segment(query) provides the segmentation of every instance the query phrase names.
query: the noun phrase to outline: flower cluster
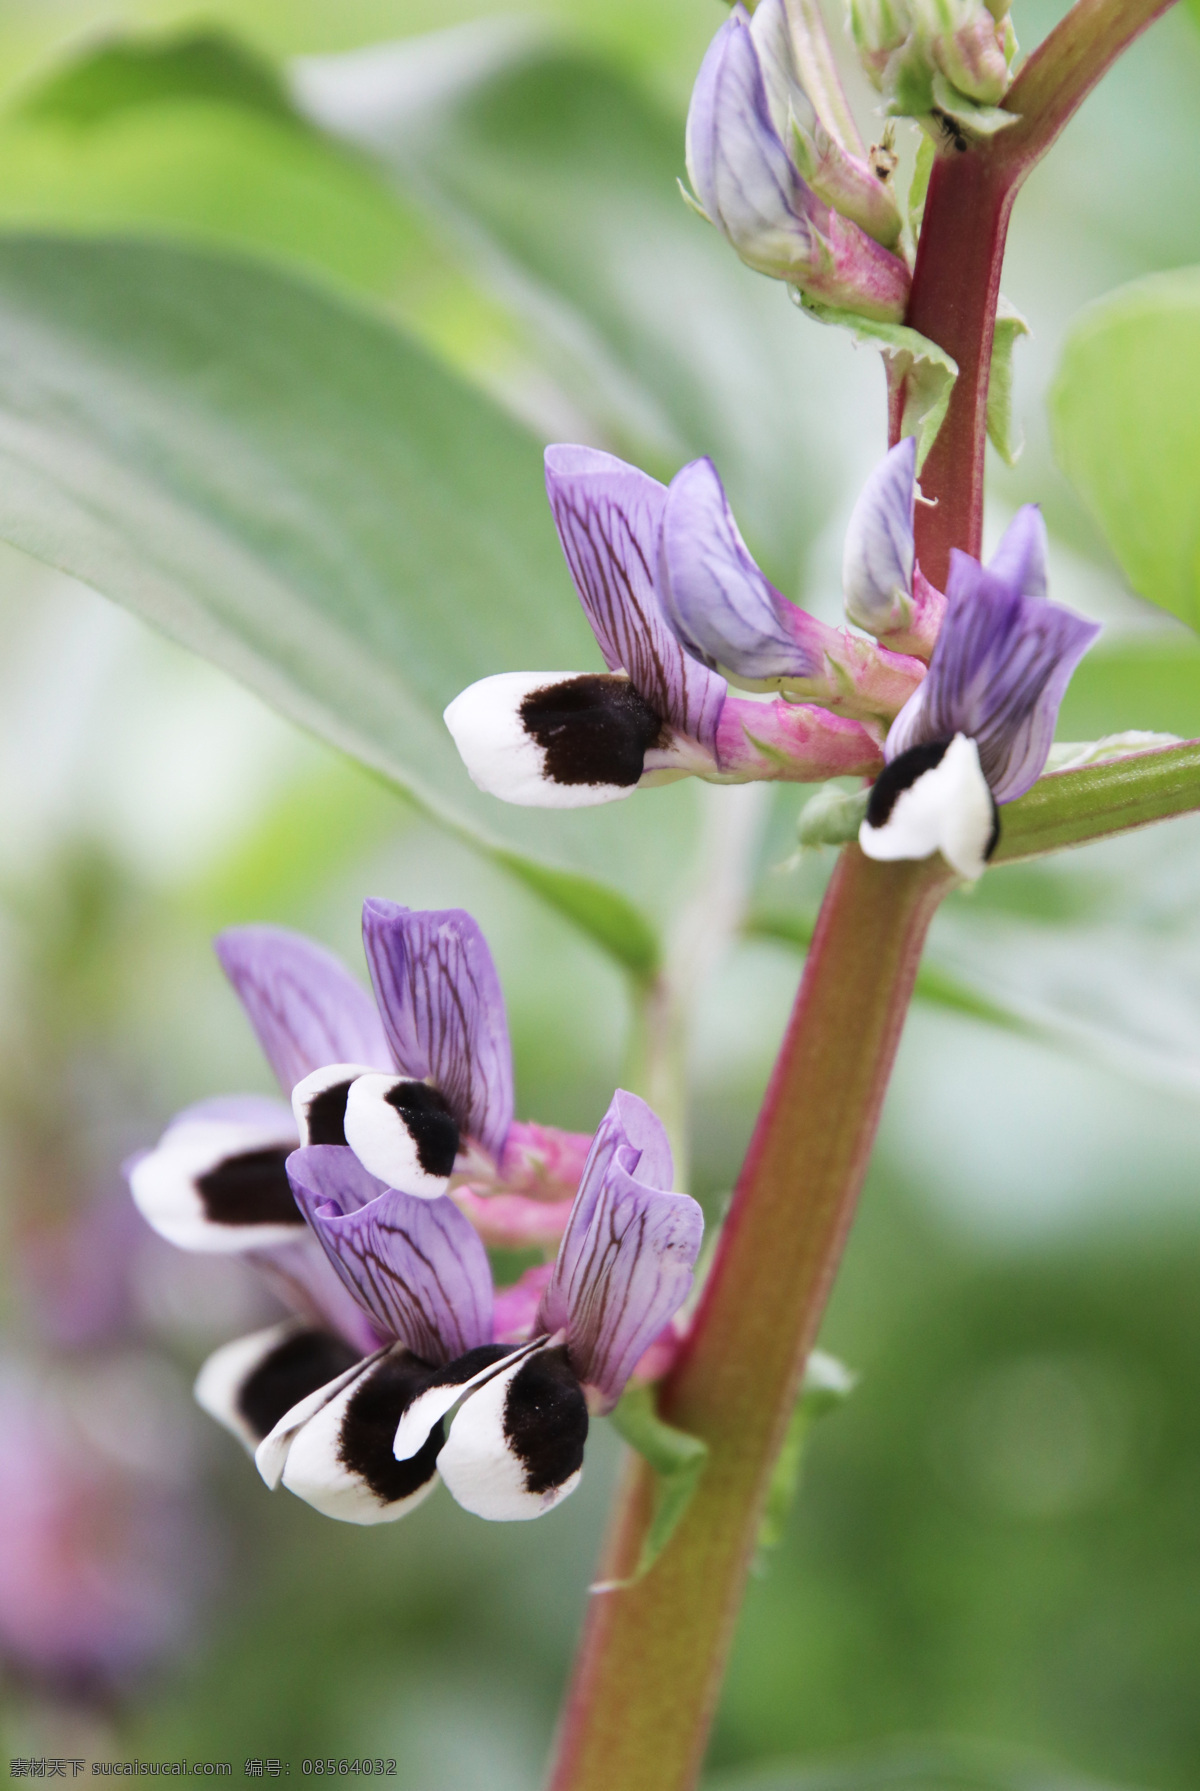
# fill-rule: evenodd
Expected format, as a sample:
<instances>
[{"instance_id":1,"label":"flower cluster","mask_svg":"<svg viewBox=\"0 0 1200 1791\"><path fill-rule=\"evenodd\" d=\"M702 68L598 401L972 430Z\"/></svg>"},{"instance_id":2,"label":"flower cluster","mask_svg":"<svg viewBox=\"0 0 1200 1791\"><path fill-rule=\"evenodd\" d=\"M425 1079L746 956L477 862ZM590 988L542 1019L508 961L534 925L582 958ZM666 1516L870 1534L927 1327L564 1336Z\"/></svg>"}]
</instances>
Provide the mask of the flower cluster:
<instances>
[{"instance_id":1,"label":"flower cluster","mask_svg":"<svg viewBox=\"0 0 1200 1791\"><path fill-rule=\"evenodd\" d=\"M688 1295L703 1229L700 1208L671 1189L671 1154L660 1122L637 1097L619 1091L593 1139L514 1124L511 1057L502 998L491 956L475 922L459 911L424 913L369 900L362 920L375 1004L337 961L309 940L272 928L244 928L222 935L216 947L292 1106L245 1095L206 1102L185 1111L128 1171L135 1202L155 1229L186 1249L242 1252L264 1271L294 1316L217 1351L197 1380L198 1401L252 1450L268 1485L283 1484L324 1513L355 1523L391 1521L425 1498L440 1474L462 1506L496 1520L538 1517L578 1484L589 1412L607 1412ZM530 1269L515 1286L496 1293L482 1236L559 1242L555 1262Z\"/></svg>"},{"instance_id":2,"label":"flower cluster","mask_svg":"<svg viewBox=\"0 0 1200 1791\"><path fill-rule=\"evenodd\" d=\"M1009 16L1009 0L849 0L851 29L867 76L886 98L889 113L947 120L971 132L994 130L1014 121L1015 115L991 116L1006 92L1018 46Z\"/></svg>"},{"instance_id":3,"label":"flower cluster","mask_svg":"<svg viewBox=\"0 0 1200 1791\"><path fill-rule=\"evenodd\" d=\"M963 877L978 877L995 840L995 807L1023 794L1044 768L1066 682L1097 629L1046 600L1044 526L1035 506L1019 511L989 568L957 552L944 595L924 577L915 556L916 446L910 437L891 450L867 482L850 520L843 563L848 618L877 639L823 624L784 598L758 568L741 538L710 460L685 465L668 488L608 454L582 447L551 447L546 454L547 491L568 565L608 672L500 674L471 686L450 704L445 718L471 775L481 788L513 803L568 807L624 798L635 788L691 774L713 781L814 780L844 774L878 776L861 846L875 857L924 857L940 848ZM732 696L729 683L776 696L771 703Z\"/></svg>"},{"instance_id":4,"label":"flower cluster","mask_svg":"<svg viewBox=\"0 0 1200 1791\"><path fill-rule=\"evenodd\" d=\"M752 15L739 1L709 47L695 85L687 122L687 167L699 211L718 228L749 267L792 284L809 300L876 319L900 321L905 311L910 281L908 265L894 252L901 232L901 217L891 182L891 156L877 155L873 165L842 142L834 121L821 115L801 80L799 49L784 0L760 0Z\"/></svg>"}]
</instances>

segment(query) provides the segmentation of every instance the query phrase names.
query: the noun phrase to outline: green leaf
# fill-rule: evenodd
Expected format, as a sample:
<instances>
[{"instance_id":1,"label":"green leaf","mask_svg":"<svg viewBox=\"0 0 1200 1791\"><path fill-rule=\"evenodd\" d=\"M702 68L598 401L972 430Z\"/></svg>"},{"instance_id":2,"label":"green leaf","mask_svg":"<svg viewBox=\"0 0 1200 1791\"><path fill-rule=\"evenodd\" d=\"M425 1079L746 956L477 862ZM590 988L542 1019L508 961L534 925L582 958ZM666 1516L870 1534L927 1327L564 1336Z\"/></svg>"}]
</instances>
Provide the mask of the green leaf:
<instances>
[{"instance_id":1,"label":"green leaf","mask_svg":"<svg viewBox=\"0 0 1200 1791\"><path fill-rule=\"evenodd\" d=\"M611 809L566 815L519 811L483 797L470 783L440 718L445 703L475 677L525 666L589 667L597 652L569 583L545 504L538 442L388 326L265 268L147 244L0 238L0 536L83 580L239 678L280 711L398 785L435 818L524 878L640 975L651 957L650 929L629 898L661 884L661 830L687 811L664 804L640 826L660 835L651 867L630 848L631 824Z\"/></svg>"},{"instance_id":2,"label":"green leaf","mask_svg":"<svg viewBox=\"0 0 1200 1791\"><path fill-rule=\"evenodd\" d=\"M1200 625L1200 506L1196 498L1200 471L1200 268L1153 275L1123 288L1083 310L1069 335L1049 399L1054 441L1059 462L1092 511L1135 591L1195 627Z\"/></svg>"},{"instance_id":3,"label":"green leaf","mask_svg":"<svg viewBox=\"0 0 1200 1791\"><path fill-rule=\"evenodd\" d=\"M988 437L1007 466L1014 467L1024 447L1023 432L1013 432L1013 355L1017 338L1030 333L1028 323L1001 294L997 307L990 367L986 414Z\"/></svg>"},{"instance_id":4,"label":"green leaf","mask_svg":"<svg viewBox=\"0 0 1200 1791\"><path fill-rule=\"evenodd\" d=\"M1186 738L1200 737L1200 642L1174 625L1159 632L1120 637L1105 637L1087 654L1075 672L1060 711L1059 732L1068 738L1091 739L1128 727L1165 731Z\"/></svg>"},{"instance_id":5,"label":"green leaf","mask_svg":"<svg viewBox=\"0 0 1200 1791\"><path fill-rule=\"evenodd\" d=\"M297 70L297 92L309 117L380 158L407 197L423 199L431 216L451 232L466 265L484 272L523 314L544 367L614 449L669 478L682 461L707 453L716 457L744 534L771 575L788 591L840 488L837 454L814 454L813 442L827 441L830 406L845 406L854 360L799 320L782 287L745 269L711 225L695 217L679 198L684 122L614 70L561 51L489 45L477 29L457 38L459 63L449 67L451 44L441 36L345 57L309 58Z\"/></svg>"},{"instance_id":6,"label":"green leaf","mask_svg":"<svg viewBox=\"0 0 1200 1791\"><path fill-rule=\"evenodd\" d=\"M779 1545L799 1487L804 1450L812 1427L818 1420L843 1404L853 1391L857 1377L836 1358L820 1350L813 1350L806 1364L800 1394L793 1409L784 1441L773 1471L758 1537L758 1569L762 1570L764 1553Z\"/></svg>"},{"instance_id":7,"label":"green leaf","mask_svg":"<svg viewBox=\"0 0 1200 1791\"><path fill-rule=\"evenodd\" d=\"M308 128L292 104L281 76L266 60L221 30L201 28L168 35L142 38L116 36L98 45L91 45L20 100L17 110L29 118L56 119L79 127L90 127L122 110L179 99L215 101L263 113L302 129Z\"/></svg>"},{"instance_id":8,"label":"green leaf","mask_svg":"<svg viewBox=\"0 0 1200 1791\"><path fill-rule=\"evenodd\" d=\"M890 389L903 382L906 389L900 436L915 436L917 444L917 466L918 472L936 438L947 410L958 371L957 363L936 344L905 325L885 323L816 303L804 296L801 300L804 310L820 321L850 330L856 341L878 347L883 355Z\"/></svg>"},{"instance_id":9,"label":"green leaf","mask_svg":"<svg viewBox=\"0 0 1200 1791\"><path fill-rule=\"evenodd\" d=\"M694 1494L708 1458L708 1447L703 1441L664 1422L656 1412L656 1388L645 1386L627 1389L609 1418L625 1442L640 1453L657 1475L655 1509L635 1570L628 1579L598 1583L591 1588L594 1593L618 1590L638 1582L651 1570L678 1526Z\"/></svg>"}]
</instances>

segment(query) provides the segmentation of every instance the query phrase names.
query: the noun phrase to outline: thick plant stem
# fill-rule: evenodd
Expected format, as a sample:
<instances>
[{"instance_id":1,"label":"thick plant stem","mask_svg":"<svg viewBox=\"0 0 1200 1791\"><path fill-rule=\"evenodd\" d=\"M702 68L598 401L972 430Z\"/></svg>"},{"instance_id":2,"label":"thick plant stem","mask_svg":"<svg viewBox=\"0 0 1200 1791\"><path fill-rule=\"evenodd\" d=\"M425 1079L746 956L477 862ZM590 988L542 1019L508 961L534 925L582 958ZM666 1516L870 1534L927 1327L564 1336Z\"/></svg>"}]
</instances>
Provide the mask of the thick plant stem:
<instances>
[{"instance_id":1,"label":"thick plant stem","mask_svg":"<svg viewBox=\"0 0 1200 1791\"><path fill-rule=\"evenodd\" d=\"M844 850L828 889L792 1016L684 1357L662 1393L662 1415L708 1442L710 1462L681 1528L649 1577L627 1590L593 1595L551 1785L557 1791L685 1791L698 1773L773 1464L850 1226L929 921L953 877L940 860L896 865L873 864L852 845ZM648 1516L651 1488L647 1473L634 1466L599 1577L618 1579L632 1571Z\"/></svg>"},{"instance_id":2,"label":"thick plant stem","mask_svg":"<svg viewBox=\"0 0 1200 1791\"><path fill-rule=\"evenodd\" d=\"M1081 0L1030 57L1003 102L1019 121L987 141L958 149L949 141L940 151L931 174L906 323L950 353L960 369L945 421L922 469L922 491L933 504L917 509L917 553L926 576L943 588L953 546L978 556L981 546L987 391L996 308L1007 230L1014 200L1022 183L1111 64L1173 0ZM890 393L890 436L896 440L904 394Z\"/></svg>"}]
</instances>

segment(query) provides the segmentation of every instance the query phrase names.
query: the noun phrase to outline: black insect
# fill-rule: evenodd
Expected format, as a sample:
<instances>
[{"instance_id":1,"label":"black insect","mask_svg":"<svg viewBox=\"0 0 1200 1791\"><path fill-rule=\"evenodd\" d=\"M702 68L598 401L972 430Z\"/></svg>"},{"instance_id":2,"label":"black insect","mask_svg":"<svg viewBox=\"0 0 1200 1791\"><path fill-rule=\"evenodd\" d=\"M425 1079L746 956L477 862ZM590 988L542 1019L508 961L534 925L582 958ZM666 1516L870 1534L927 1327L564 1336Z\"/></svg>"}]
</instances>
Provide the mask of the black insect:
<instances>
[{"instance_id":1,"label":"black insect","mask_svg":"<svg viewBox=\"0 0 1200 1791\"><path fill-rule=\"evenodd\" d=\"M965 153L969 147L968 139L955 120L938 108L933 108L932 115L938 124L945 142L952 145L958 153Z\"/></svg>"}]
</instances>

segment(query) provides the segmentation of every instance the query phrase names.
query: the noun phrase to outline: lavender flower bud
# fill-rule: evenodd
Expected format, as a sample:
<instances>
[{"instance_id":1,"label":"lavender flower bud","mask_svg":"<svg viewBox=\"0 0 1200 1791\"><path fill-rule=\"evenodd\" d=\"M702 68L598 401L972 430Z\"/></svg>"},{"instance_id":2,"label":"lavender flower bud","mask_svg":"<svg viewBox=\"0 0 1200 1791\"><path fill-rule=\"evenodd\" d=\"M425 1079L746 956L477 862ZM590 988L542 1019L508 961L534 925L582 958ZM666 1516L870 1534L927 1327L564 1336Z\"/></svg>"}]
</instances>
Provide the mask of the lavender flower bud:
<instances>
[{"instance_id":1,"label":"lavender flower bud","mask_svg":"<svg viewBox=\"0 0 1200 1791\"><path fill-rule=\"evenodd\" d=\"M700 211L719 229L747 264L771 277L787 280L817 302L888 321L903 316L910 281L907 266L882 245L897 240L900 219L889 185L843 148L819 118L798 78L783 0L762 0L752 19L740 3L714 39L696 81L687 126L687 166Z\"/></svg>"}]
</instances>

